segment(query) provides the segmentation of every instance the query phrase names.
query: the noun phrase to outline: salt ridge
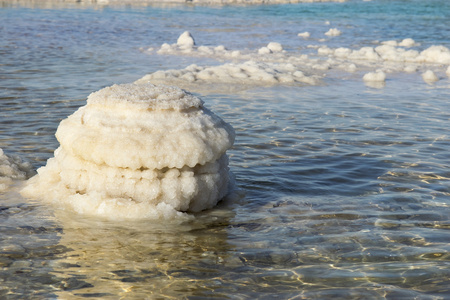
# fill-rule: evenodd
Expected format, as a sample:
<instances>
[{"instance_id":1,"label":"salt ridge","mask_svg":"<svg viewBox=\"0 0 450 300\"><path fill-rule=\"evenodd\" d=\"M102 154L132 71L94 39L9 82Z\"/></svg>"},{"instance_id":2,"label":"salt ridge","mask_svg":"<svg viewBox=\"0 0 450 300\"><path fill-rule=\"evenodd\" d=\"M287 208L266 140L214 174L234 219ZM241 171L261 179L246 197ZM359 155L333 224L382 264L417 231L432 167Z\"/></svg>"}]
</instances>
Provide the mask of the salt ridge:
<instances>
[{"instance_id":1,"label":"salt ridge","mask_svg":"<svg viewBox=\"0 0 450 300\"><path fill-rule=\"evenodd\" d=\"M331 48L325 45L307 45L308 49L316 49L317 55L286 51L280 43L270 42L264 47L253 50L246 49L228 50L224 45L212 46L198 46L194 43L171 44L165 43L158 49L148 49L149 54L155 52L160 55L179 55L214 58L233 62L215 66L202 66L192 65L180 70L161 70L145 76L142 80L148 80L158 82L171 82L182 85L188 83L229 83L253 86L255 85L294 84L317 85L334 70L351 73L360 72L368 76L360 76L364 82L373 81L384 81L391 73L414 73L431 69L435 73L450 73L450 51L447 47L440 45L433 45L421 51L413 48L421 45L409 37L399 41L383 41L377 46L367 46L355 49L345 47ZM342 32L335 28L326 33L331 36L338 36ZM297 34L301 38L309 38L310 34L306 32ZM432 77L427 76L423 79L428 83L438 81L439 77L435 80L428 80ZM378 70L384 74L379 73L376 80L370 74ZM194 39L189 32L184 32L179 39L185 36Z\"/></svg>"}]
</instances>

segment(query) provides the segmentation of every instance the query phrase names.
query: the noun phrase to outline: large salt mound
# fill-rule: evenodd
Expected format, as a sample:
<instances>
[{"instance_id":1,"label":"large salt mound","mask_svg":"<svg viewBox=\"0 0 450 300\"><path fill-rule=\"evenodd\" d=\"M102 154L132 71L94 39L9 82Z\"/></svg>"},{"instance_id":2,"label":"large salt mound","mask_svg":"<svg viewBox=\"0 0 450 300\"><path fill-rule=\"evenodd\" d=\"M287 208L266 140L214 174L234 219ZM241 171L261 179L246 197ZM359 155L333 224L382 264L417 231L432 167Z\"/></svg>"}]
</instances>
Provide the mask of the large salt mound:
<instances>
[{"instance_id":1,"label":"large salt mound","mask_svg":"<svg viewBox=\"0 0 450 300\"><path fill-rule=\"evenodd\" d=\"M79 213L104 216L110 218L170 218L186 211L196 212L212 207L228 193L231 183L226 152L234 143L234 132L232 127L203 106L203 102L198 98L178 88L145 83L117 85L105 88L90 95L87 100L87 104L59 124L56 134L60 146L55 152L54 158L49 159L46 166L39 169L37 175L28 181L27 185L22 192L26 197L35 197L59 203Z\"/></svg>"}]
</instances>

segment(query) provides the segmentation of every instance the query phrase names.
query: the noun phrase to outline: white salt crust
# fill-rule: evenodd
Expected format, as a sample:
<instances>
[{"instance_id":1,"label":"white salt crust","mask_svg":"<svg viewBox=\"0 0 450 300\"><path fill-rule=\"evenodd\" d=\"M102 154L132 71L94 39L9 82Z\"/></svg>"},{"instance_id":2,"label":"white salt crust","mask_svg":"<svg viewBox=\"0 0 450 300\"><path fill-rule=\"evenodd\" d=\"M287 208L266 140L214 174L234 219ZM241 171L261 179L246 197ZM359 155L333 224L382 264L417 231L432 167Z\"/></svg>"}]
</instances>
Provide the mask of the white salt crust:
<instances>
[{"instance_id":1,"label":"white salt crust","mask_svg":"<svg viewBox=\"0 0 450 300\"><path fill-rule=\"evenodd\" d=\"M185 31L184 33L180 35L180 36L177 40L177 45L182 48L189 49L187 48L192 48L195 44L194 38L192 36L188 31Z\"/></svg>"},{"instance_id":2,"label":"white salt crust","mask_svg":"<svg viewBox=\"0 0 450 300\"><path fill-rule=\"evenodd\" d=\"M436 46L434 45L420 52L416 50L406 50L406 48L385 44L375 47L363 47L360 49L354 50L342 47L342 48L333 49L326 46L323 46L318 49L318 54L321 55L335 56L342 59L343 58L354 61L358 60L379 61L377 62L385 61L398 62L421 63L450 64L450 50L443 46Z\"/></svg>"},{"instance_id":3,"label":"white salt crust","mask_svg":"<svg viewBox=\"0 0 450 300\"><path fill-rule=\"evenodd\" d=\"M446 72L446 68L450 65L450 50L444 46L438 45L433 45L422 50L417 49L420 45L410 38L397 41L393 40L378 42L378 46L369 46L353 49L344 47L332 48L325 45L308 45L306 49L317 49L317 54L304 54L298 51L292 52L286 51L282 45L276 42L270 42L265 46L255 50L244 49L236 50L228 50L224 45L214 46L197 46L183 47L178 44L164 44L155 52L161 55L182 55L213 58L223 60L230 60L234 63L226 63L216 66L203 66L193 65L177 70L163 70L147 75L139 82L148 80L155 83L166 82L204 92L207 91L207 83L218 84L231 84L244 86L285 84L302 84L317 85L322 83L322 79L330 75L332 70L342 71L350 73L362 73L360 78L365 82L384 82L380 73L375 80L372 75L363 76L365 74L376 73L377 70L385 74L398 73L402 72L412 74L429 70L435 73ZM331 36L336 36L341 33L338 29L332 28L327 34ZM298 33L298 37L310 38L310 33ZM185 32L182 36L193 36ZM148 49L151 53L154 49Z\"/></svg>"},{"instance_id":4,"label":"white salt crust","mask_svg":"<svg viewBox=\"0 0 450 300\"><path fill-rule=\"evenodd\" d=\"M308 38L310 37L310 33L308 32L301 32L303 33L298 33L298 35L299 37Z\"/></svg>"},{"instance_id":5,"label":"white salt crust","mask_svg":"<svg viewBox=\"0 0 450 300\"><path fill-rule=\"evenodd\" d=\"M439 79L432 70L428 70L422 74L422 77L424 81L430 83L434 82L439 81Z\"/></svg>"},{"instance_id":6,"label":"white salt crust","mask_svg":"<svg viewBox=\"0 0 450 300\"><path fill-rule=\"evenodd\" d=\"M228 193L233 181L229 173L226 151L234 143L234 131L232 127L203 106L203 102L198 98L178 88L144 83L116 85L105 88L88 96L86 106L79 108L76 112L60 123L56 133L60 146L45 167L38 169L38 175L29 180L22 192L25 196L48 200L79 213L101 216L108 218L163 218L176 216L185 211L195 212L211 208Z\"/></svg>"},{"instance_id":7,"label":"white salt crust","mask_svg":"<svg viewBox=\"0 0 450 300\"><path fill-rule=\"evenodd\" d=\"M221 83L240 84L244 82L248 85L273 85L282 83L287 84L299 83L311 85L315 85L320 81L320 77L316 76L307 76L293 65L289 63L283 64L276 64L248 61L243 63L237 64L229 63L222 65L210 67L202 67L194 64L180 70L173 70L159 71L145 76L135 83L147 82L158 83L169 82L182 86L184 81L190 84L209 83Z\"/></svg>"},{"instance_id":8,"label":"white salt crust","mask_svg":"<svg viewBox=\"0 0 450 300\"><path fill-rule=\"evenodd\" d=\"M375 71L377 72L372 72L368 73L363 76L363 80L367 82L384 82L386 79L386 74L382 71Z\"/></svg>"},{"instance_id":9,"label":"white salt crust","mask_svg":"<svg viewBox=\"0 0 450 300\"><path fill-rule=\"evenodd\" d=\"M343 33L342 32L336 28L330 28L329 31L326 32L325 35L328 36L332 37L339 36Z\"/></svg>"}]
</instances>

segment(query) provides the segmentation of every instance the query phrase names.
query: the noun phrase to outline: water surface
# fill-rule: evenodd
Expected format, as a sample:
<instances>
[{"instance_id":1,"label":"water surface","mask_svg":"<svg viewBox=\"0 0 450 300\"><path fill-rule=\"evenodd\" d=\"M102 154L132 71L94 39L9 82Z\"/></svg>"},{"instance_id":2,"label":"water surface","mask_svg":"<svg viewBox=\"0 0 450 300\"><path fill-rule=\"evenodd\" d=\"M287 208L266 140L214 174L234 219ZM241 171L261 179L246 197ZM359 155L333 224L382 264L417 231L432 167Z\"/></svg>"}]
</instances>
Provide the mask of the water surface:
<instances>
[{"instance_id":1,"label":"water surface","mask_svg":"<svg viewBox=\"0 0 450 300\"><path fill-rule=\"evenodd\" d=\"M207 106L236 128L237 140L230 154L230 166L236 177L240 196L220 204L216 209L194 215L193 220L182 223L137 221L129 223L111 222L70 215L22 198L17 192L23 182L19 181L0 194L0 293L2 298L65 299L101 298L106 299L218 298L223 299L445 299L450 297L449 281L450 149L449 79L441 74L441 80L434 84L425 84L418 74L396 74L389 77L383 89L365 86L359 75L337 74L317 86L273 86L200 94ZM378 1L367 2L327 3L244 7L142 6L115 7L14 5L4 1L0 14L0 146L7 155L31 162L34 170L43 165L58 146L54 133L60 121L84 104L88 94L112 83L131 82L159 69L183 68L192 63L205 64L220 63L210 59L181 56L161 56L141 50L174 42L183 31L190 30L201 45L225 45L231 49L255 49L274 41L281 42L287 51L307 51L307 44L324 43L331 47L373 45L374 41L413 38L424 49L434 44L450 46L448 1ZM340 37L321 42L313 40L331 27L347 32ZM293 39L298 32L311 31L312 40Z\"/></svg>"}]
</instances>

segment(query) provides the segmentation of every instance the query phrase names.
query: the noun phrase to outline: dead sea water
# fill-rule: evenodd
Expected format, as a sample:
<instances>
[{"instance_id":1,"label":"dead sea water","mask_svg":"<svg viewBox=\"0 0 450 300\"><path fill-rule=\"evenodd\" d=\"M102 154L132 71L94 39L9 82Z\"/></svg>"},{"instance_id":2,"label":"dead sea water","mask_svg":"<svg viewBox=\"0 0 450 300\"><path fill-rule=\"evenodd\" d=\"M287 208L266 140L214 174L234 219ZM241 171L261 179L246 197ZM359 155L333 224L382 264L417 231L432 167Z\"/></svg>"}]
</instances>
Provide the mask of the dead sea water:
<instances>
[{"instance_id":1,"label":"dead sea water","mask_svg":"<svg viewBox=\"0 0 450 300\"><path fill-rule=\"evenodd\" d=\"M180 224L176 221L154 221L116 222L70 214L21 197L18 191L25 180L16 177L0 194L0 299L67 299L211 299L445 299L450 297L449 279L450 153L450 81L445 72L449 64L416 64L417 72L399 72L395 62L368 62L363 67L357 60L344 62L358 65L355 73L331 67L318 73L318 85L296 84L197 86L195 91L211 109L234 127L237 139L229 154L231 171L235 174L239 195ZM287 54L305 53L315 60L316 46L360 48L392 40L414 39L419 52L433 45L450 46L448 32L450 16L447 1L374 1L238 7L148 6L104 6L15 4L3 0L0 15L0 147L8 157L31 163L27 177L50 158L58 145L54 135L59 122L84 104L89 93L116 83L129 83L157 70L182 69L193 63L200 65L219 65L227 62L226 58L192 54L159 55L156 50L164 43L173 44L186 29L192 33L198 45L221 46L242 51L258 49L273 41L282 44ZM372 85L362 82L363 75L378 68L385 70L388 78L381 84ZM424 82L420 74L431 68L440 80L433 83ZM333 37L323 35L331 28L338 28L343 34ZM308 31L311 38L301 38L296 34ZM0 176L5 176L5 166L0 165ZM317 56L320 62L335 58Z\"/></svg>"}]
</instances>

